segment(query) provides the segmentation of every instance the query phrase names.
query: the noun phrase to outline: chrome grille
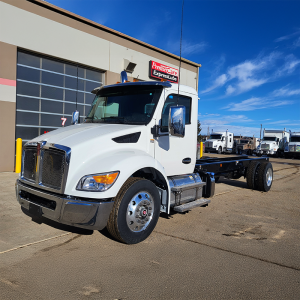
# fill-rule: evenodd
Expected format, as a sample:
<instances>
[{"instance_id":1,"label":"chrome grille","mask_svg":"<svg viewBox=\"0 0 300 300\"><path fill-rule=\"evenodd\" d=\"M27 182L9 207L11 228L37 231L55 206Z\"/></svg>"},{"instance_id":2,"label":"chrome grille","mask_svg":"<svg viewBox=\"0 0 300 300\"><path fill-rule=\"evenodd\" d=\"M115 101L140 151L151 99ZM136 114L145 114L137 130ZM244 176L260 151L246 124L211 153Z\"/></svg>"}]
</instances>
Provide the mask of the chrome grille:
<instances>
[{"instance_id":1,"label":"chrome grille","mask_svg":"<svg viewBox=\"0 0 300 300\"><path fill-rule=\"evenodd\" d=\"M35 181L36 179L36 173L37 153L37 148L35 147L29 147L25 149L24 148L23 161L23 172L22 176L26 179L31 181Z\"/></svg>"},{"instance_id":2,"label":"chrome grille","mask_svg":"<svg viewBox=\"0 0 300 300\"><path fill-rule=\"evenodd\" d=\"M42 151L41 172L40 183L45 186L55 189L60 190L62 185L63 178L65 169L65 152L63 151L52 149L46 149Z\"/></svg>"},{"instance_id":3,"label":"chrome grille","mask_svg":"<svg viewBox=\"0 0 300 300\"><path fill-rule=\"evenodd\" d=\"M268 144L262 144L261 147L262 148L260 149L269 150L270 145Z\"/></svg>"}]
</instances>

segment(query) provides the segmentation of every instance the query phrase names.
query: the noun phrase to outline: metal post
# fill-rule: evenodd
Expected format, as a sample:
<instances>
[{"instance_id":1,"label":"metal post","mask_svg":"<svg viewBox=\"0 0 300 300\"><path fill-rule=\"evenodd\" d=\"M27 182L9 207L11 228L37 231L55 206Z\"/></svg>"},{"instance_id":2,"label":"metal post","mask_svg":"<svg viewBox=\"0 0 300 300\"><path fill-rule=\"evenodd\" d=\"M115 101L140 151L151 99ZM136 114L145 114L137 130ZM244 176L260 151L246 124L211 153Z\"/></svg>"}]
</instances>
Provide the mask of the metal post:
<instances>
[{"instance_id":1,"label":"metal post","mask_svg":"<svg viewBox=\"0 0 300 300\"><path fill-rule=\"evenodd\" d=\"M16 141L16 155L15 172L17 173L21 173L22 154L22 139L20 138L19 137Z\"/></svg>"},{"instance_id":2,"label":"metal post","mask_svg":"<svg viewBox=\"0 0 300 300\"><path fill-rule=\"evenodd\" d=\"M200 158L202 158L203 154L203 142L200 142Z\"/></svg>"}]
</instances>

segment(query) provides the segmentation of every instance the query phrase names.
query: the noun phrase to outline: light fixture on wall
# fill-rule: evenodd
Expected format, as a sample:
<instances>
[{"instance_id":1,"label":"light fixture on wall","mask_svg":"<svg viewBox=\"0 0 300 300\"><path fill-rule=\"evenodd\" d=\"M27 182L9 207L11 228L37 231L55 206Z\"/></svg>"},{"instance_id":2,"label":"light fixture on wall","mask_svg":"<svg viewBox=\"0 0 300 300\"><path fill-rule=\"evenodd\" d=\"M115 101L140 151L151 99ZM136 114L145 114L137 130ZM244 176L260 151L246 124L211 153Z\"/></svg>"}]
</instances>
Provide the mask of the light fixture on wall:
<instances>
[{"instance_id":1,"label":"light fixture on wall","mask_svg":"<svg viewBox=\"0 0 300 300\"><path fill-rule=\"evenodd\" d=\"M133 73L134 69L135 69L136 65L135 63L131 62L127 59L124 59L124 70L129 73Z\"/></svg>"}]
</instances>

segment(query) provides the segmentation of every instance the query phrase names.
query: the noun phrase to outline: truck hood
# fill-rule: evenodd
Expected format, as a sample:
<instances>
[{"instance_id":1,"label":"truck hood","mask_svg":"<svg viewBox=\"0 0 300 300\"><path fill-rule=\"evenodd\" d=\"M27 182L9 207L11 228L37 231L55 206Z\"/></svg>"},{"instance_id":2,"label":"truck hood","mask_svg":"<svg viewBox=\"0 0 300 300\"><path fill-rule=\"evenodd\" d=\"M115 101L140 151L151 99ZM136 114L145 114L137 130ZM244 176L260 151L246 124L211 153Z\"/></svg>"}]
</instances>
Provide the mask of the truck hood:
<instances>
[{"instance_id":1,"label":"truck hood","mask_svg":"<svg viewBox=\"0 0 300 300\"><path fill-rule=\"evenodd\" d=\"M205 141L206 142L213 142L214 143L221 142L221 140L214 139L210 139Z\"/></svg>"},{"instance_id":2,"label":"truck hood","mask_svg":"<svg viewBox=\"0 0 300 300\"><path fill-rule=\"evenodd\" d=\"M45 141L48 143L58 144L66 146L72 148L81 144L86 143L90 144L93 140L101 138L112 138L120 136L127 134L134 133L141 130L146 126L140 125L111 124L97 123L89 123L83 124L72 125L52 131L37 137L29 142L34 142Z\"/></svg>"}]
</instances>

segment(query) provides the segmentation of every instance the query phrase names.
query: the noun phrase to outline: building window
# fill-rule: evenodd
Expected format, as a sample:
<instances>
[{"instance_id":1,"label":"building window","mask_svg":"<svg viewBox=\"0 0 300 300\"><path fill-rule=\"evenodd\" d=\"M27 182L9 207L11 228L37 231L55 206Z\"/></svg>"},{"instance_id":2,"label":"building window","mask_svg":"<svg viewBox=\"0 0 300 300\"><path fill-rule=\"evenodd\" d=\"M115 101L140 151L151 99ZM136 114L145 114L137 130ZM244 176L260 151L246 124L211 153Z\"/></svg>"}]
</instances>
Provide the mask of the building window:
<instances>
[{"instance_id":1,"label":"building window","mask_svg":"<svg viewBox=\"0 0 300 300\"><path fill-rule=\"evenodd\" d=\"M80 111L81 123L89 111L94 95L90 92L95 88L103 85L104 79L104 73L100 71L91 69L81 66L73 65L67 62L52 59L18 50L17 69L16 132L16 138L21 138L25 142L31 140L37 136L56 129L62 127L62 122L61 118L67 118L65 126L70 125L72 113L76 108Z\"/></svg>"}]
</instances>

